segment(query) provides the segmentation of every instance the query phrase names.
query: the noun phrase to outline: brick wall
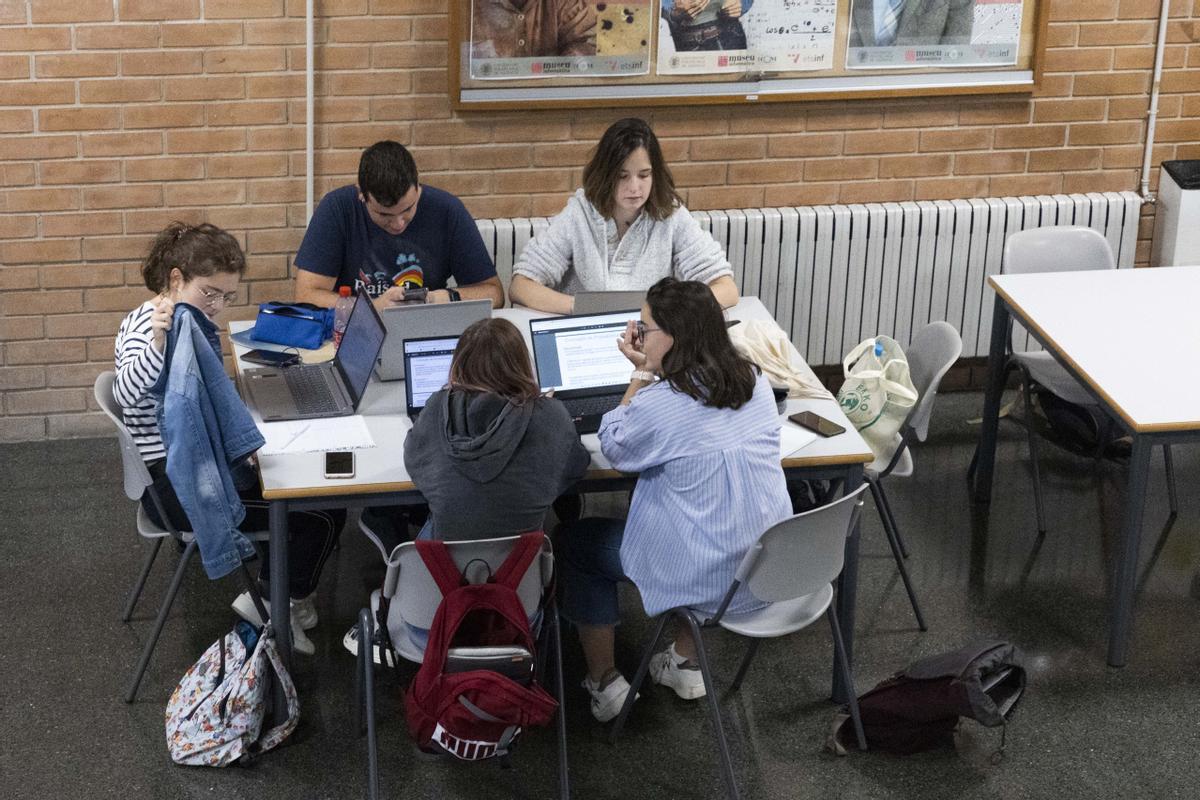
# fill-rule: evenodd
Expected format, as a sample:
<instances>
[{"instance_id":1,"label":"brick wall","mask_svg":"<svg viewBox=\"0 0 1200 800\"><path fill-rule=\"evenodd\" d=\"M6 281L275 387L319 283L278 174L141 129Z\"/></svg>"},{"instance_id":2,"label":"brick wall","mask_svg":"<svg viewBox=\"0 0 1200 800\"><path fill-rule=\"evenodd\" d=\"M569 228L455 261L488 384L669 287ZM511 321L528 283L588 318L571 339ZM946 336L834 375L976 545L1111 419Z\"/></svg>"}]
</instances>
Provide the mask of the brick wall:
<instances>
[{"instance_id":1,"label":"brick wall","mask_svg":"<svg viewBox=\"0 0 1200 800\"><path fill-rule=\"evenodd\" d=\"M235 316L247 317L251 303L289 295L288 262L300 239L304 222L304 2L291 0L0 0L0 441L108 433L90 394L95 374L111 366L113 335L122 315L145 297L136 266L153 233L171 220L210 221L238 234L251 263ZM1159 0L1053 0L1044 85L1034 98L1015 96L636 110L652 120L692 209L1137 189ZM549 215L561 208L595 139L624 109L454 114L446 93L446 0L317 0L316 194L352 180L361 147L386 136L412 145L425 180L460 194L475 216ZM1200 157L1200 0L1174 0L1154 160ZM1148 257L1153 209L1146 209L1138 258Z\"/></svg>"}]
</instances>

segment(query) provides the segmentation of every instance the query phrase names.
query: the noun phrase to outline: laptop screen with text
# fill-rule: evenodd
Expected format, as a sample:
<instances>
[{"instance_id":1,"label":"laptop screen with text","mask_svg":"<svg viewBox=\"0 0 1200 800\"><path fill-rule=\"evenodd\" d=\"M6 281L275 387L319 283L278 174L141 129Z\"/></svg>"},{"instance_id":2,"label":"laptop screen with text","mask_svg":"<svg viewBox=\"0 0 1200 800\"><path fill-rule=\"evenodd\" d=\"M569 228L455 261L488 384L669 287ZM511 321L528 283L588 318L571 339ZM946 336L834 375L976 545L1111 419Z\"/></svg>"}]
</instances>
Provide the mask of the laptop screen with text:
<instances>
[{"instance_id":1,"label":"laptop screen with text","mask_svg":"<svg viewBox=\"0 0 1200 800\"><path fill-rule=\"evenodd\" d=\"M443 388L448 382L451 362L459 337L446 337L407 339L403 341L403 350L407 406L410 415L420 411L426 404L430 395Z\"/></svg>"},{"instance_id":2,"label":"laptop screen with text","mask_svg":"<svg viewBox=\"0 0 1200 800\"><path fill-rule=\"evenodd\" d=\"M566 391L628 385L631 364L617 347L617 341L624 332L627 321L639 319L639 311L625 311L613 313L536 319L530 321L531 338L541 391L557 390Z\"/></svg>"}]
</instances>

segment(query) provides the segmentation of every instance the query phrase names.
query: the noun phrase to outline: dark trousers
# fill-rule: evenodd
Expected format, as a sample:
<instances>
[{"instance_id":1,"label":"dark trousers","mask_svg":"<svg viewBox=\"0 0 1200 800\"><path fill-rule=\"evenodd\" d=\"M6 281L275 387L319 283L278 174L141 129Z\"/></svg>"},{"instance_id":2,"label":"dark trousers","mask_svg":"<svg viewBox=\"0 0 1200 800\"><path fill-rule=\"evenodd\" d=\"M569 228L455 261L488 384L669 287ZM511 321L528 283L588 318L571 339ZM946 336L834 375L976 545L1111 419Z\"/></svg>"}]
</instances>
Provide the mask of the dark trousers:
<instances>
[{"instance_id":1,"label":"dark trousers","mask_svg":"<svg viewBox=\"0 0 1200 800\"><path fill-rule=\"evenodd\" d=\"M293 512L288 514L289 548L289 594L293 599L303 598L315 591L325 562L335 546L345 522L346 514L344 509ZM191 525L166 473L165 459L147 465L153 481L153 486L172 525L179 531L191 531ZM247 515L238 529L247 532L266 531L269 527L268 502L263 499L257 480L245 481L245 488L234 474ZM269 595L269 560L264 542L259 578L261 594ZM166 528L148 492L141 499L142 506L155 524Z\"/></svg>"}]
</instances>

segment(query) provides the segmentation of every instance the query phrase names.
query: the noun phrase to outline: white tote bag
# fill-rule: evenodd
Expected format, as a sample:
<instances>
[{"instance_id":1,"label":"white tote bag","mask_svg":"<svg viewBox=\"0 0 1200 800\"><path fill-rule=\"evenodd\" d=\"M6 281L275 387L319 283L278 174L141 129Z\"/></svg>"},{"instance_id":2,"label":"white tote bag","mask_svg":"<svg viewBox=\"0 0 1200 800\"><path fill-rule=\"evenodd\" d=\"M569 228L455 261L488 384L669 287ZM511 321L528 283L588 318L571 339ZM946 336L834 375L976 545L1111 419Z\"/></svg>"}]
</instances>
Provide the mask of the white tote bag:
<instances>
[{"instance_id":1,"label":"white tote bag","mask_svg":"<svg viewBox=\"0 0 1200 800\"><path fill-rule=\"evenodd\" d=\"M883 335L864 340L848 353L843 362L845 380L836 397L844 412L879 459L890 459L899 442L897 434L916 402L917 393L910 377L908 364L902 349L895 340Z\"/></svg>"}]
</instances>

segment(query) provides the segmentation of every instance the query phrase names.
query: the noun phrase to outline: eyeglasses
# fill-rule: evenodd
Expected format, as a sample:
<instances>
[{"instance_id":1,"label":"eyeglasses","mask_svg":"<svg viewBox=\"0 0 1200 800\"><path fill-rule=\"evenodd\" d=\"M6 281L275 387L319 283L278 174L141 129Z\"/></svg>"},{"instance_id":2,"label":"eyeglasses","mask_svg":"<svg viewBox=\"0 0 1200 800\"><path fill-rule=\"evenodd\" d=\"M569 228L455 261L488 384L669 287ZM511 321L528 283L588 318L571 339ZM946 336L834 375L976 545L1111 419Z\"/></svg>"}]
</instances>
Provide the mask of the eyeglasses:
<instances>
[{"instance_id":1,"label":"eyeglasses","mask_svg":"<svg viewBox=\"0 0 1200 800\"><path fill-rule=\"evenodd\" d=\"M198 287L200 293L208 305L212 307L217 306L218 302L226 306L236 301L238 296L236 292L223 293L215 289L202 287Z\"/></svg>"},{"instance_id":2,"label":"eyeglasses","mask_svg":"<svg viewBox=\"0 0 1200 800\"><path fill-rule=\"evenodd\" d=\"M647 333L661 331L661 328L656 328L648 327L643 321L637 320L635 324L639 341L640 340L644 340Z\"/></svg>"}]
</instances>

